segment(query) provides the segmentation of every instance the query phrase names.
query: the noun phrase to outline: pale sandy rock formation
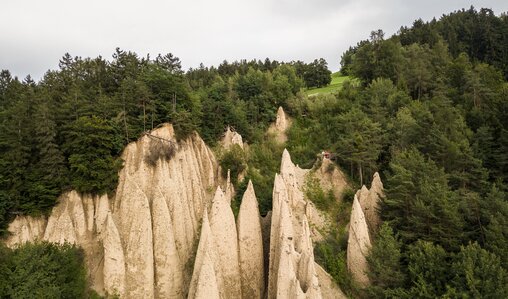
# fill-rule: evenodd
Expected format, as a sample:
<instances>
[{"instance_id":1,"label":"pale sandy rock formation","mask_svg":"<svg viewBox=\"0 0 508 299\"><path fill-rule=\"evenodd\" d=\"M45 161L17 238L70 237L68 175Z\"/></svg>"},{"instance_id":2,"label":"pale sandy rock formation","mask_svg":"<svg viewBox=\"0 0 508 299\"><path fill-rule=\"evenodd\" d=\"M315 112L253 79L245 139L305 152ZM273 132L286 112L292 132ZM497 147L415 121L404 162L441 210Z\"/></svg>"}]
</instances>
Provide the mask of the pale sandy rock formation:
<instances>
[{"instance_id":1,"label":"pale sandy rock formation","mask_svg":"<svg viewBox=\"0 0 508 299\"><path fill-rule=\"evenodd\" d=\"M383 185L381 181L378 173L376 172L373 177L370 190L369 188L368 190L364 184L361 189L357 191L356 195L363 211L368 225L371 239L373 239L379 228L381 221L378 211L380 207L381 198L384 196Z\"/></svg>"},{"instance_id":2,"label":"pale sandy rock formation","mask_svg":"<svg viewBox=\"0 0 508 299\"><path fill-rule=\"evenodd\" d=\"M259 211L258 204L253 186L250 180L248 186L243 196L238 216L237 224L238 234L239 257L242 289L242 298L262 298L264 294L264 268L263 241L261 223L261 218Z\"/></svg>"},{"instance_id":3,"label":"pale sandy rock formation","mask_svg":"<svg viewBox=\"0 0 508 299\"><path fill-rule=\"evenodd\" d=\"M215 269L213 267L213 263L209 255L205 253L203 264L200 270L199 274L197 287L193 297L188 298L203 299L217 299L221 298L218 287L217 282Z\"/></svg>"},{"instance_id":4,"label":"pale sandy rock formation","mask_svg":"<svg viewBox=\"0 0 508 299\"><path fill-rule=\"evenodd\" d=\"M346 177L342 171L337 167L335 165L331 160L327 159L323 159L321 165L312 175L319 180L320 185L324 191L332 190L335 198L339 199L342 198L344 191L347 189L348 185Z\"/></svg>"},{"instance_id":5,"label":"pale sandy rock formation","mask_svg":"<svg viewBox=\"0 0 508 299\"><path fill-rule=\"evenodd\" d=\"M275 125L278 131L283 132L289 127L289 121L282 107L278 107Z\"/></svg>"},{"instance_id":6,"label":"pale sandy rock formation","mask_svg":"<svg viewBox=\"0 0 508 299\"><path fill-rule=\"evenodd\" d=\"M241 298L241 290L240 271L238 255L238 236L234 216L228 201L226 199L220 187L218 187L213 200L210 215L210 226L213 238L215 242L216 250L219 260L217 265L223 276L223 286L219 286L219 291L224 294L225 298Z\"/></svg>"},{"instance_id":7,"label":"pale sandy rock formation","mask_svg":"<svg viewBox=\"0 0 508 299\"><path fill-rule=\"evenodd\" d=\"M211 205L212 194L208 191L219 185L220 181L218 164L212 152L196 134L177 144L174 138L172 125L166 124L128 145L122 155L124 166L119 175L119 182L115 197L110 199L106 196L94 197L73 192L63 194L47 221L42 218L19 217L8 227L12 234L7 243L10 247L28 241L45 240L58 243L69 242L79 245L84 249L86 262L92 287L100 294L118 294L125 298L183 298L187 292L192 273L184 272L184 267L194 255L203 211ZM145 159L150 150L152 139L174 145L176 152L170 160L159 159L154 166L146 164ZM236 226L232 217L231 225L236 233ZM233 244L237 244L235 234Z\"/></svg>"},{"instance_id":8,"label":"pale sandy rock formation","mask_svg":"<svg viewBox=\"0 0 508 299\"><path fill-rule=\"evenodd\" d=\"M174 234L172 234L173 221L170 214L168 207L162 193L159 192L158 196L156 195L152 203L153 231L153 244L155 275L155 297L160 298L182 298L184 294L183 278L184 266L181 262L176 245Z\"/></svg>"},{"instance_id":9,"label":"pale sandy rock formation","mask_svg":"<svg viewBox=\"0 0 508 299\"><path fill-rule=\"evenodd\" d=\"M224 190L225 190L225 194L224 195L227 201L230 202L234 199L235 193L234 187L231 181L231 173L229 169L228 169L227 173L227 177Z\"/></svg>"},{"instance_id":10,"label":"pale sandy rock formation","mask_svg":"<svg viewBox=\"0 0 508 299\"><path fill-rule=\"evenodd\" d=\"M98 241L102 241L106 221L109 210L109 202L107 196L87 196L73 191L62 194L59 199L59 203L53 210L48 220L41 217L20 216L8 226L11 236L7 239L6 244L11 247L30 241L31 242L42 240L57 243L62 243L67 242L78 245L84 249L86 266L89 269L88 278L94 288L104 292L104 284L103 261L104 253L102 245Z\"/></svg>"},{"instance_id":11,"label":"pale sandy rock formation","mask_svg":"<svg viewBox=\"0 0 508 299\"><path fill-rule=\"evenodd\" d=\"M349 229L349 234L347 252L347 261L348 269L351 273L355 281L362 286L366 286L370 283L367 274L368 266L366 258L371 245L367 223L362 209L356 195L355 195L352 208Z\"/></svg>"},{"instance_id":12,"label":"pale sandy rock formation","mask_svg":"<svg viewBox=\"0 0 508 299\"><path fill-rule=\"evenodd\" d=\"M287 140L286 130L291 126L291 120L285 113L282 107L278 107L277 114L275 122L269 127L268 132L269 134L273 134L277 142L282 143L286 142Z\"/></svg>"},{"instance_id":13,"label":"pale sandy rock formation","mask_svg":"<svg viewBox=\"0 0 508 299\"><path fill-rule=\"evenodd\" d=\"M8 228L12 234L6 242L11 247L24 242L42 240L59 243L68 242L76 244L84 249L90 284L100 294L116 294L123 298L314 298L326 298L330 294L337 298L339 293L330 291L329 282L314 262L312 239L314 235L311 228L320 216L314 205L304 198L303 188L308 171L295 166L286 150L282 157L280 175L276 175L273 193L273 212L261 219L253 186L250 182L241 203L237 224L230 206L234 191L230 182L221 180L219 166L212 152L196 134L185 141L176 143L172 126L164 125L125 147L122 157L125 167L119 172L119 183L114 197L84 195L73 191L63 194L48 219L19 216ZM158 159L155 164L148 164L146 158L152 151L153 140L166 143L175 149L175 154L169 159ZM241 145L241 141L232 137L230 142ZM378 190L378 183L370 189ZM223 193L219 185L225 186ZM216 188L215 196L210 192Z\"/></svg>"},{"instance_id":14,"label":"pale sandy rock formation","mask_svg":"<svg viewBox=\"0 0 508 299\"><path fill-rule=\"evenodd\" d=\"M189 289L188 296L189 299L198 298L223 298L224 293L221 294L219 289L222 288L224 283L221 269L216 246L210 226L208 215L205 208L204 214L202 219L201 234L194 264L193 273Z\"/></svg>"},{"instance_id":15,"label":"pale sandy rock formation","mask_svg":"<svg viewBox=\"0 0 508 299\"><path fill-rule=\"evenodd\" d=\"M316 262L314 266L315 267L320 285L322 296L324 298L346 299L348 298L337 285L333 280L333 278L319 265Z\"/></svg>"},{"instance_id":16,"label":"pale sandy rock formation","mask_svg":"<svg viewBox=\"0 0 508 299\"><path fill-rule=\"evenodd\" d=\"M270 244L270 252L268 286L268 298L322 298L321 291L314 263L313 249L309 224L307 218L308 207L310 203L305 200L302 188L306 172L293 164L288 152L284 150L281 163L280 175L276 175L274 184Z\"/></svg>"},{"instance_id":17,"label":"pale sandy rock formation","mask_svg":"<svg viewBox=\"0 0 508 299\"><path fill-rule=\"evenodd\" d=\"M119 227L119 231L124 247L126 271L125 277L126 293L131 298L154 298L154 267L152 223L152 218L150 210L149 201L146 195L134 179L130 179L126 178L120 182L118 195L123 199L118 209Z\"/></svg>"},{"instance_id":18,"label":"pale sandy rock formation","mask_svg":"<svg viewBox=\"0 0 508 299\"><path fill-rule=\"evenodd\" d=\"M43 237L47 221L43 218L36 218L28 216L17 216L14 221L9 224L8 230L10 234L4 243L9 247L14 247L19 244L19 245L27 242L40 241Z\"/></svg>"},{"instance_id":19,"label":"pale sandy rock formation","mask_svg":"<svg viewBox=\"0 0 508 299\"><path fill-rule=\"evenodd\" d=\"M211 195L206 191L218 185L218 166L212 152L197 135L192 135L188 140L175 144L172 125L166 125L141 138L138 142L129 144L122 155L125 165L121 172L114 205L114 217L117 222L126 257L126 293L128 297L159 297L182 298L190 281L190 274L183 271L183 266L192 258L198 237L199 226L204 209L210 204ZM175 155L169 160L159 159L155 167L148 165L144 158L150 147L150 143L153 138L169 143L173 142L177 148Z\"/></svg>"},{"instance_id":20,"label":"pale sandy rock formation","mask_svg":"<svg viewBox=\"0 0 508 299\"><path fill-rule=\"evenodd\" d=\"M112 294L116 294L123 298L125 291L125 261L124 254L119 233L113 220L111 213L106 217L105 234L103 238L104 256L104 260L103 273L105 278L104 283L104 288L107 293Z\"/></svg>"},{"instance_id":21,"label":"pale sandy rock formation","mask_svg":"<svg viewBox=\"0 0 508 299\"><path fill-rule=\"evenodd\" d=\"M228 126L225 132L221 141L221 144L224 149L228 150L235 144L239 146L243 149L244 147L242 137L240 134L235 131L232 131L230 127Z\"/></svg>"}]
</instances>

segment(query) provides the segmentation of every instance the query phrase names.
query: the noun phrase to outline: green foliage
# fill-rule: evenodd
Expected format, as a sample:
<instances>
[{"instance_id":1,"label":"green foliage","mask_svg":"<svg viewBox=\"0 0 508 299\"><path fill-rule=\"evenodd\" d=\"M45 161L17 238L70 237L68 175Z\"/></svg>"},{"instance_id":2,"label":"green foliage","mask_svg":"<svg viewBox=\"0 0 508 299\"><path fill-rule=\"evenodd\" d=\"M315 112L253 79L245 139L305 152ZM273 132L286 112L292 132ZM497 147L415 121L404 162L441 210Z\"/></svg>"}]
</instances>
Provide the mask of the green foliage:
<instances>
[{"instance_id":1,"label":"green foliage","mask_svg":"<svg viewBox=\"0 0 508 299\"><path fill-rule=\"evenodd\" d=\"M247 164L246 163L246 159L245 154L242 148L238 145L234 143L229 150L222 155L219 162L222 170L223 177L227 177L228 169L230 172L230 178L232 183L236 186L238 183L238 175L242 173L246 168Z\"/></svg>"},{"instance_id":2,"label":"green foliage","mask_svg":"<svg viewBox=\"0 0 508 299\"><path fill-rule=\"evenodd\" d=\"M453 277L453 274L449 268L450 261L447 253L440 245L434 245L430 242L422 241L418 241L410 247L408 255L409 262L408 267L409 278L412 284L409 292L413 297L424 298L435 298L440 297L447 293L447 285Z\"/></svg>"},{"instance_id":3,"label":"green foliage","mask_svg":"<svg viewBox=\"0 0 508 299\"><path fill-rule=\"evenodd\" d=\"M320 60L316 59L310 64L304 66L303 79L307 88L320 87L326 86L326 85L330 84L331 80L331 71L328 70L327 63L323 58L318 59Z\"/></svg>"},{"instance_id":4,"label":"green foliage","mask_svg":"<svg viewBox=\"0 0 508 299\"><path fill-rule=\"evenodd\" d=\"M369 268L369 272L367 273L372 284L367 290L370 298L384 298L395 289L404 285L405 278L405 274L403 270L402 259L402 245L397 236L388 224L384 223L381 227L373 245L367 258Z\"/></svg>"},{"instance_id":5,"label":"green foliage","mask_svg":"<svg viewBox=\"0 0 508 299\"><path fill-rule=\"evenodd\" d=\"M383 201L383 210L381 214L400 235L405 244L418 240L425 240L438 243L449 249L457 249L461 241L462 235L463 221L458 211L458 199L455 193L450 190L448 186L445 172L436 165L432 160L426 159L415 149L396 153L390 165L391 172L387 179L386 197Z\"/></svg>"},{"instance_id":6,"label":"green foliage","mask_svg":"<svg viewBox=\"0 0 508 299\"><path fill-rule=\"evenodd\" d=\"M491 189L484 201L481 201L480 212L482 215L480 219L480 224L485 225L483 229L484 235L485 248L500 257L502 266L508 270L508 202L506 193L504 192L494 185Z\"/></svg>"},{"instance_id":7,"label":"green foliage","mask_svg":"<svg viewBox=\"0 0 508 299\"><path fill-rule=\"evenodd\" d=\"M330 84L323 87L317 88L311 88L306 90L305 93L309 96L313 96L319 94L323 94L334 93L340 90L345 82L350 80L350 76L345 76L339 72L338 72L331 74L331 80Z\"/></svg>"},{"instance_id":8,"label":"green foliage","mask_svg":"<svg viewBox=\"0 0 508 299\"><path fill-rule=\"evenodd\" d=\"M2 243L0 243L0 298L7 298L10 292L11 287L10 283L10 279L12 264L11 253L9 249Z\"/></svg>"},{"instance_id":9,"label":"green foliage","mask_svg":"<svg viewBox=\"0 0 508 299\"><path fill-rule=\"evenodd\" d=\"M370 170L370 174L374 174L375 164L380 154L383 143L383 135L379 123L374 122L363 112L356 108L354 108L349 111L336 117L336 129L330 137L335 139L334 149L340 159L353 168L353 164L357 168L361 186L363 185L364 169L366 168Z\"/></svg>"},{"instance_id":10,"label":"green foliage","mask_svg":"<svg viewBox=\"0 0 508 299\"><path fill-rule=\"evenodd\" d=\"M71 124L71 131L66 137L65 150L69 155L69 162L71 186L76 190L80 192L89 192L99 194L112 191L116 188L118 177L118 172L122 165L122 161L114 156L119 152L119 144L115 143L116 131L108 122L100 118L95 117L81 117Z\"/></svg>"},{"instance_id":11,"label":"green foliage","mask_svg":"<svg viewBox=\"0 0 508 299\"><path fill-rule=\"evenodd\" d=\"M17 214L36 214L47 213L56 202L57 197L64 191L73 188L83 192L101 193L113 190L116 186L117 172L121 164L118 158L121 149L126 143L137 139L143 132L171 119L171 112L189 111L193 113L192 123L196 128L199 123L200 100L191 97L177 58L171 55L160 55L154 60L140 58L134 53L116 49L111 63L100 57L94 59L74 57L66 53L59 62L59 70L47 72L37 84L29 77L22 81L12 77L8 71L1 71L0 78L0 164L2 168L0 178L0 235L4 234L7 223ZM182 127L186 128L186 118L182 116Z\"/></svg>"},{"instance_id":12,"label":"green foliage","mask_svg":"<svg viewBox=\"0 0 508 299\"><path fill-rule=\"evenodd\" d=\"M187 111L180 111L178 112L174 112L172 115L173 122L173 126L175 131L175 137L178 141L187 139L195 131L197 127L194 121L193 117L191 113Z\"/></svg>"},{"instance_id":13,"label":"green foliage","mask_svg":"<svg viewBox=\"0 0 508 299\"><path fill-rule=\"evenodd\" d=\"M245 168L247 179L236 186L242 192L249 178L253 180L263 216L270 210L274 175L278 172L283 146L287 147L296 163L309 169L323 149L335 154L337 164L348 170L353 184L364 184L376 170L385 176L386 195L380 213L386 222L375 242L369 260L374 286L365 293L370 297L416 298L465 297L504 298L506 293L508 210L506 194L508 179L508 95L507 16L495 16L489 9L456 11L427 23L417 19L411 28L402 27L398 35L385 39L382 30L372 31L369 41L362 41L342 55L342 74L351 76L352 80L343 82L336 92L307 97L300 89L327 85L331 77L325 61L321 59L308 64L298 61L289 63L267 60L224 62L217 67L200 67L182 73L180 61L171 54L158 56L155 60L117 49L111 62L100 57L95 59L64 56L57 71L49 71L38 84L28 77L22 82L4 70L0 74L0 234L5 233L7 223L17 214L40 214L48 211L62 191L73 188L83 192L101 193L114 190L121 161L118 157L123 146L163 122L172 121L179 141L198 131L208 144L214 144L229 124L251 144L245 153L233 150L222 158L223 170L234 169L232 179ZM361 296L347 274L345 259L347 236L345 229L354 192L350 191L339 204L312 181L306 195L328 213L334 225L324 242L316 245L316 258L349 295ZM20 260L27 266L34 264L29 258L15 258L9 250L0 248L0 297L10 297L10 276L19 280L20 293L46 278L46 274L22 279L21 272L11 275ZM265 132L280 105L293 117L286 145L276 144ZM171 152L155 144L148 163L170 158ZM58 297L59 288L49 284L45 293ZM236 210L241 202L239 198L232 206ZM69 265L78 266L62 257Z\"/></svg>"},{"instance_id":14,"label":"green foliage","mask_svg":"<svg viewBox=\"0 0 508 299\"><path fill-rule=\"evenodd\" d=\"M332 190L328 190L326 193L320 186L319 180L316 179L309 176L306 179L304 190L304 193L307 199L309 199L315 204L317 208L323 211L327 211L336 201Z\"/></svg>"},{"instance_id":15,"label":"green foliage","mask_svg":"<svg viewBox=\"0 0 508 299\"><path fill-rule=\"evenodd\" d=\"M453 280L452 284L455 289L457 295L461 297L486 298L504 298L508 297L508 273L500 264L500 260L498 256L483 249L477 243L473 243L465 247L461 247L461 251L457 255L453 264L454 272L456 276Z\"/></svg>"},{"instance_id":16,"label":"green foliage","mask_svg":"<svg viewBox=\"0 0 508 299\"><path fill-rule=\"evenodd\" d=\"M483 249L476 243L461 248L459 253L455 254L448 253L441 247L428 242L418 241L410 247L408 268L411 285L409 291L410 297L427 298L451 298L502 298L506 297L508 290L507 286L508 278L506 270L500 266L499 257Z\"/></svg>"},{"instance_id":17,"label":"green foliage","mask_svg":"<svg viewBox=\"0 0 508 299\"><path fill-rule=\"evenodd\" d=\"M248 166L246 182L251 179L255 188L256 195L259 205L261 215L265 215L272 207L272 194L275 174L279 172L280 162L283 150L283 145L277 143L272 136L267 136L263 142L253 144L249 146L247 162Z\"/></svg>"},{"instance_id":18,"label":"green foliage","mask_svg":"<svg viewBox=\"0 0 508 299\"><path fill-rule=\"evenodd\" d=\"M231 203L231 208L236 220L239 213L240 207L242 202L243 196L248 186L248 183L250 179L249 177L245 177L242 181L238 182L237 186L235 186L235 196L232 202Z\"/></svg>"},{"instance_id":19,"label":"green foliage","mask_svg":"<svg viewBox=\"0 0 508 299\"><path fill-rule=\"evenodd\" d=\"M1 253L0 258L0 275L3 278L0 283L0 294L2 298L85 298L87 293L86 271L84 265L84 256L83 251L74 246L68 244L60 245L42 242L44 243L32 244L28 243L11 251L5 248L0 248Z\"/></svg>"},{"instance_id":20,"label":"green foliage","mask_svg":"<svg viewBox=\"0 0 508 299\"><path fill-rule=\"evenodd\" d=\"M323 265L323 268L331 275L335 282L340 286L342 291L349 295L353 294L354 290L354 282L347 268L347 262L346 251L338 246L339 245L332 240L328 239L324 241L316 243L314 247L314 251L315 259L318 264Z\"/></svg>"}]
</instances>

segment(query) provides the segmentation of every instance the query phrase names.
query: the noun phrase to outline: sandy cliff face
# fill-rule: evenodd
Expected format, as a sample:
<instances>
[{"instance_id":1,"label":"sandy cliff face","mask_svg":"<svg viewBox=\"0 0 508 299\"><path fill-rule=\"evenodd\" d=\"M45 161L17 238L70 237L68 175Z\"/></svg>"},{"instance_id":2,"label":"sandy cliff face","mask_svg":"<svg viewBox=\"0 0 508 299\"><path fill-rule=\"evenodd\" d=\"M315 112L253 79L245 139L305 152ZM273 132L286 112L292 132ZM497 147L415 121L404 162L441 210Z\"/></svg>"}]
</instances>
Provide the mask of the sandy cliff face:
<instances>
[{"instance_id":1,"label":"sandy cliff face","mask_svg":"<svg viewBox=\"0 0 508 299\"><path fill-rule=\"evenodd\" d=\"M305 200L302 188L307 172L292 163L289 153L285 150L282 157L280 173L276 175L273 192L273 200L270 243L270 249L268 287L268 298L323 298L323 293L321 289L323 285L319 280L314 259L311 232L308 219L308 215L314 212L313 204ZM327 288L326 293L331 298L343 298L341 290Z\"/></svg>"},{"instance_id":2,"label":"sandy cliff face","mask_svg":"<svg viewBox=\"0 0 508 299\"><path fill-rule=\"evenodd\" d=\"M358 199L365 215L366 219L368 225L371 238L374 237L381 223L381 220L378 212L380 207L381 198L384 196L383 185L380 178L379 174L376 172L373 177L370 190L364 186L357 193Z\"/></svg>"},{"instance_id":3,"label":"sandy cliff face","mask_svg":"<svg viewBox=\"0 0 508 299\"><path fill-rule=\"evenodd\" d=\"M223 189L218 186L223 181L219 176L220 170L213 153L196 134L182 143L175 143L172 125L164 125L127 146L122 156L125 162L119 176L119 184L114 196L89 196L72 191L62 195L49 218L18 217L9 227L12 235L6 242L10 247L24 242L43 240L59 243L68 242L79 245L84 249L89 278L93 288L101 294L117 294L125 298L343 298L342 292L334 286L329 276L314 262L312 238L316 237L311 229L320 218L313 204L304 199L303 188L308 171L294 165L287 151L282 156L280 174L275 176L273 195L273 212L261 219L253 184L249 182L241 203L236 222L230 204L233 191L228 179ZM175 155L168 161L159 159L153 167L145 161L153 140L171 143L176 146Z\"/></svg>"},{"instance_id":4,"label":"sandy cliff face","mask_svg":"<svg viewBox=\"0 0 508 299\"><path fill-rule=\"evenodd\" d=\"M366 259L371 243L368 231L367 223L363 212L356 195L355 194L351 215L347 252L347 262L348 268L352 275L354 280L358 282L360 285L365 286L370 282L366 273L368 268Z\"/></svg>"},{"instance_id":5,"label":"sandy cliff face","mask_svg":"<svg viewBox=\"0 0 508 299\"><path fill-rule=\"evenodd\" d=\"M354 278L360 285L365 286L369 284L369 280L367 275L368 267L366 258L373 239L381 223L380 217L378 213L379 206L382 196L384 196L383 186L378 173L375 173L373 179L370 190L364 186L355 194L352 209L349 229L349 233L347 253L347 260L348 268Z\"/></svg>"},{"instance_id":6,"label":"sandy cliff face","mask_svg":"<svg viewBox=\"0 0 508 299\"><path fill-rule=\"evenodd\" d=\"M85 253L90 279L94 288L100 293L119 294L126 298L183 298L187 292L191 276L190 271L184 271L185 266L193 257L198 237L201 220L204 210L211 205L212 196L211 191L219 184L218 165L213 154L200 138L196 135L178 144L175 156L168 161L159 159L155 167L149 166L144 159L154 138L166 142L174 142L174 133L171 125L165 125L144 136L138 141L127 146L122 156L126 164L119 175L119 184L114 197L109 199L105 196L93 197L72 192L60 196L60 202L53 210L47 222L43 218L19 217L9 226L12 235L6 243L11 246L27 241L45 240L59 243L68 242L83 246Z\"/></svg>"}]
</instances>

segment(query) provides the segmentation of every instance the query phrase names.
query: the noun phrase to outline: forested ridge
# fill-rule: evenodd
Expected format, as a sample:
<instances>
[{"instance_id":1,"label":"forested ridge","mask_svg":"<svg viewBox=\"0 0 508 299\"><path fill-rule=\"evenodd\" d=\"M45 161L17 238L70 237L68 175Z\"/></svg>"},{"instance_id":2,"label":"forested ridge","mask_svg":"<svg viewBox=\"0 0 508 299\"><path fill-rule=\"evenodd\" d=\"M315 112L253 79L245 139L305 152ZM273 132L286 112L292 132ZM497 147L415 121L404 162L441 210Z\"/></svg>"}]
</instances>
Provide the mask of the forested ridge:
<instances>
[{"instance_id":1,"label":"forested ridge","mask_svg":"<svg viewBox=\"0 0 508 299\"><path fill-rule=\"evenodd\" d=\"M342 55L341 72L352 77L337 93L307 97L301 89L328 85L331 74L322 58L313 62L242 61L182 71L179 59L169 54L152 59L117 49L112 60L73 57L67 54L61 59L59 70L49 71L38 83L28 78L21 81L4 71L0 76L0 233L4 233L9 220L18 214L40 214L49 211L63 191L71 189L92 193L113 192L122 162L118 157L124 145L163 122L172 122L180 140L196 130L209 145L214 145L229 124L252 146L248 157L234 149L221 157L221 164L238 173L248 167L246 176L253 180L263 215L270 206L273 176L278 170L283 147L264 135L280 105L293 117L286 145L295 162L309 168L316 162L316 154L325 149L335 154L337 163L349 177L354 188L368 183L374 172L380 171L386 190L380 214L384 222L373 243L369 258L371 287L362 290L352 282L345 269L344 257L347 240L341 232L315 248L317 259L350 296L370 298L508 298L508 85L508 18L506 14L497 16L491 10L471 8L454 12L429 22L418 20L410 27L404 27L392 37L386 38L382 30L373 31L369 40L361 41ZM245 181L235 183L240 195L246 186ZM322 209L333 209L328 202Z\"/></svg>"},{"instance_id":2,"label":"forested ridge","mask_svg":"<svg viewBox=\"0 0 508 299\"><path fill-rule=\"evenodd\" d=\"M309 64L301 62L281 63L267 59L263 62L259 61L224 62L219 67L191 69L184 73L181 68L179 59L171 54L160 55L155 58L141 57L134 53L117 49L110 63L101 57L92 59L76 57L66 54L60 61L58 71L48 71L37 84L29 76L21 81L13 77L5 69L0 75L0 150L2 154L0 161L0 232L4 231L8 221L18 214L36 215L49 211L63 191L71 189L96 194L111 192L116 188L118 171L123 165L118 156L126 144L137 139L145 132L164 122L174 123L178 139L183 139L196 129L210 146L217 141L229 124L241 132L248 141L260 140L269 123L274 119L277 107L283 104L304 86L321 86L330 83L330 72L322 59Z\"/></svg>"}]
</instances>

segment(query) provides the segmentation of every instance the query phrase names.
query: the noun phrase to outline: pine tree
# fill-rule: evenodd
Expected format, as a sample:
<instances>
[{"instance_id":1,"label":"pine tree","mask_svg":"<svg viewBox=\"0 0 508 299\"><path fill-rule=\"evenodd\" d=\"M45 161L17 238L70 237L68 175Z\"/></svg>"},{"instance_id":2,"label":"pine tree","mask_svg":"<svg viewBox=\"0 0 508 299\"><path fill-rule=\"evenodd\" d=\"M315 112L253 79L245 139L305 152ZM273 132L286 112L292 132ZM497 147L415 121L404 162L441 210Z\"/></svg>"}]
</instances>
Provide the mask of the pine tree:
<instances>
[{"instance_id":1,"label":"pine tree","mask_svg":"<svg viewBox=\"0 0 508 299\"><path fill-rule=\"evenodd\" d=\"M56 202L56 200L64 186L67 184L67 173L65 165L65 159L56 142L56 128L55 124L51 118L51 113L46 103L42 101L37 104L35 109L34 120L37 125L34 129L35 130L33 135L35 156L33 155L34 163L28 168L30 173L27 177L28 193L23 204L29 205L22 209L39 211L51 208Z\"/></svg>"},{"instance_id":2,"label":"pine tree","mask_svg":"<svg viewBox=\"0 0 508 299\"><path fill-rule=\"evenodd\" d=\"M381 227L375 242L374 243L367 258L369 266L368 276L372 284L373 285L366 290L370 298L385 298L388 293L392 293L396 289L404 286L405 276L402 264L402 254L401 249L402 245L398 238L388 224L384 223Z\"/></svg>"},{"instance_id":3,"label":"pine tree","mask_svg":"<svg viewBox=\"0 0 508 299\"><path fill-rule=\"evenodd\" d=\"M351 173L353 173L353 167L356 169L361 186L363 182L365 169L369 170L372 175L375 169L375 164L380 154L383 143L383 133L379 124L373 121L363 112L357 108L354 108L349 111L336 117L335 122L335 130L331 132L329 137L336 141L334 145L334 150L340 158L351 166Z\"/></svg>"},{"instance_id":4,"label":"pine tree","mask_svg":"<svg viewBox=\"0 0 508 299\"><path fill-rule=\"evenodd\" d=\"M121 159L116 157L121 147L118 137L120 133L116 131L114 127L105 120L95 117L81 117L73 123L71 133L66 137L66 141L64 145L65 152L69 155L69 165L71 186L76 190L80 192L87 192L99 194L115 190L118 178L118 172L122 165Z\"/></svg>"},{"instance_id":5,"label":"pine tree","mask_svg":"<svg viewBox=\"0 0 508 299\"><path fill-rule=\"evenodd\" d=\"M418 240L424 240L438 243L447 249L458 249L462 236L463 219L458 212L458 199L457 194L451 191L448 186L445 172L437 166L432 160L424 158L422 154L414 149L395 154L390 164L390 173L386 181L386 197L383 201L382 215L400 235L405 244Z\"/></svg>"},{"instance_id":6,"label":"pine tree","mask_svg":"<svg viewBox=\"0 0 508 299\"><path fill-rule=\"evenodd\" d=\"M452 267L455 275L452 284L455 289L455 296L463 298L465 297L474 298L508 298L508 274L506 270L501 267L499 257L481 248L476 242L465 247L461 247L461 250L456 257Z\"/></svg>"},{"instance_id":7,"label":"pine tree","mask_svg":"<svg viewBox=\"0 0 508 299\"><path fill-rule=\"evenodd\" d=\"M447 285L454 275L450 270L449 263L449 257L447 253L441 246L432 244L431 242L422 241L418 241L410 246L408 254L408 268L409 278L411 282L411 286L409 290L410 298L438 298L446 294L447 290Z\"/></svg>"}]
</instances>

